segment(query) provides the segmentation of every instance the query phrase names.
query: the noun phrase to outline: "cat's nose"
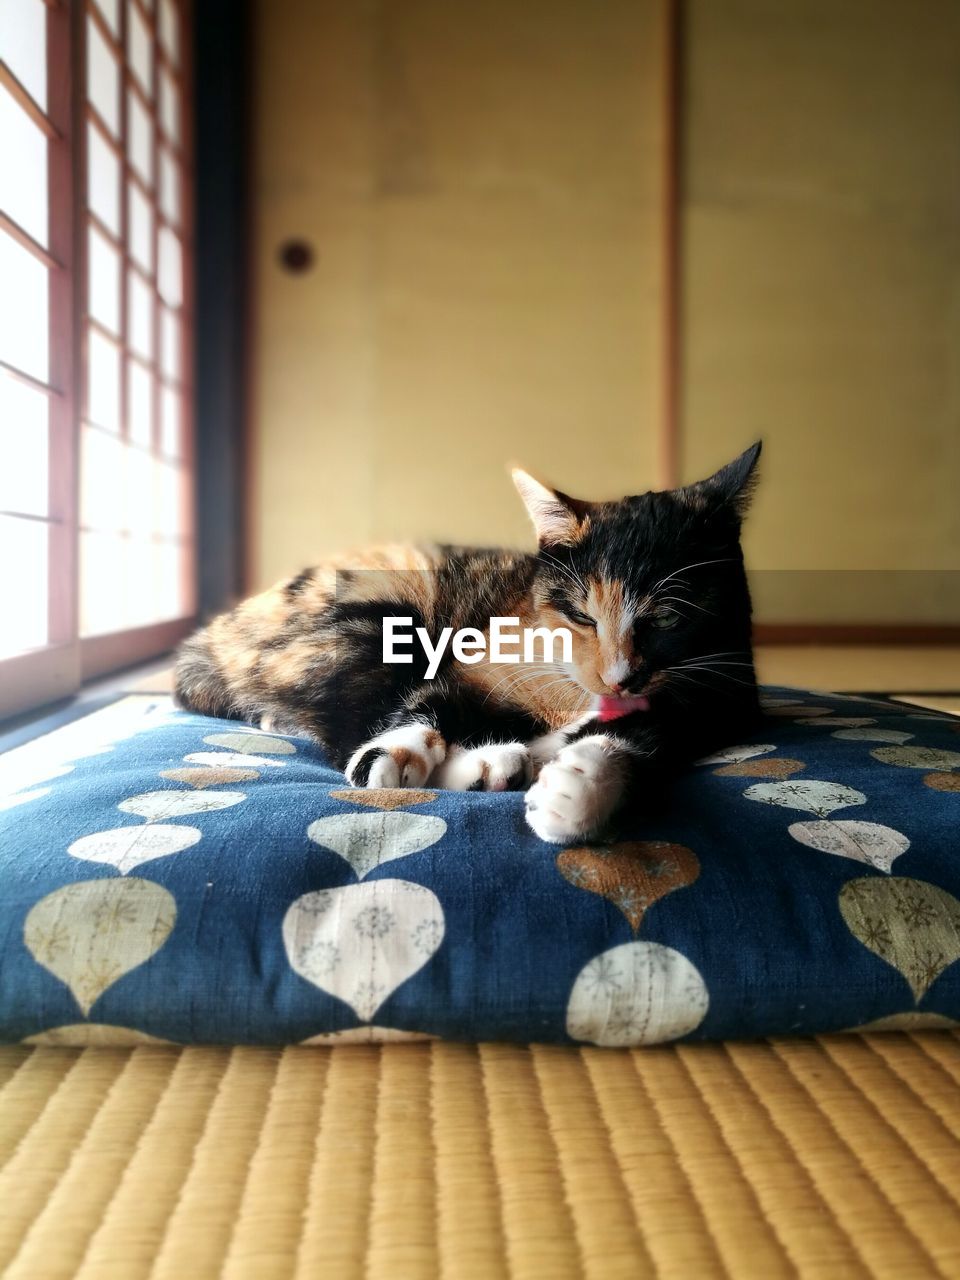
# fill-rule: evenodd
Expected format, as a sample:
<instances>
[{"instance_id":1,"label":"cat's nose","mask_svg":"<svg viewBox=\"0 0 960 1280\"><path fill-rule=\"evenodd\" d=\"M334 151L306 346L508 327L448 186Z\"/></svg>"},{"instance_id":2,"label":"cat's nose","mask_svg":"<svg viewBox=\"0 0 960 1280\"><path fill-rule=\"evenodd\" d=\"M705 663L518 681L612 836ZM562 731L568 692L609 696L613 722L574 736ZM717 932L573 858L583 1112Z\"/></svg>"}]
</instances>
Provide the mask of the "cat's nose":
<instances>
[{"instance_id":1,"label":"cat's nose","mask_svg":"<svg viewBox=\"0 0 960 1280\"><path fill-rule=\"evenodd\" d=\"M620 659L606 668L601 674L602 681L612 693L618 694L623 691L631 674L629 663L625 659Z\"/></svg>"}]
</instances>

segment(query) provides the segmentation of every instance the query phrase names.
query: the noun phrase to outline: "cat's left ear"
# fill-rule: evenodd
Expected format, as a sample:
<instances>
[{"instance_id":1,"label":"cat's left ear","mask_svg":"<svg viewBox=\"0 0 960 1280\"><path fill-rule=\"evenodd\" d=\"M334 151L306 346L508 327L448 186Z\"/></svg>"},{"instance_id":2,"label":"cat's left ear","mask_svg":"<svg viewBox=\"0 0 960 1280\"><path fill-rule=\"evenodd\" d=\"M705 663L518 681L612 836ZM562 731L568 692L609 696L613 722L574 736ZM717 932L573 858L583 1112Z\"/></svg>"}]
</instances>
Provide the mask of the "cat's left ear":
<instances>
[{"instance_id":1,"label":"cat's left ear","mask_svg":"<svg viewBox=\"0 0 960 1280\"><path fill-rule=\"evenodd\" d=\"M591 504L570 497L543 484L520 468L513 468L511 472L512 478L535 528L539 544L543 546L574 545L584 532L584 522L589 514Z\"/></svg>"},{"instance_id":2,"label":"cat's left ear","mask_svg":"<svg viewBox=\"0 0 960 1280\"><path fill-rule=\"evenodd\" d=\"M714 502L732 507L738 517L744 517L757 482L756 466L761 452L762 441L758 441L736 458L705 480L693 486L694 491L709 498Z\"/></svg>"}]
</instances>

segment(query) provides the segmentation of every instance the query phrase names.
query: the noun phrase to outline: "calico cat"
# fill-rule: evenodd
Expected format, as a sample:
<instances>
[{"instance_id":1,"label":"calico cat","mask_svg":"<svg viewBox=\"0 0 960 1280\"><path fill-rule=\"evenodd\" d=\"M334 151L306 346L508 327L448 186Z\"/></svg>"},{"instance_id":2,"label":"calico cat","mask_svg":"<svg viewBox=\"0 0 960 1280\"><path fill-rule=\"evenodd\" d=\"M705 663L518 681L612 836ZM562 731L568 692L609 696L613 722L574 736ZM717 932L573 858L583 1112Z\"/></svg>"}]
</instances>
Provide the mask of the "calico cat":
<instances>
[{"instance_id":1,"label":"calico cat","mask_svg":"<svg viewBox=\"0 0 960 1280\"><path fill-rule=\"evenodd\" d=\"M248 720L266 729L315 737L357 787L437 787L464 790L525 789L527 823L544 841L565 842L603 837L626 800L650 808L671 776L700 756L749 731L760 714L751 647L751 612L739 531L755 478L759 442L708 479L684 488L596 504L572 498L517 470L512 476L538 534L537 554L444 546L381 548L305 570L219 617L183 645L176 666L176 693L182 706L202 713ZM383 619L401 615L435 639L443 627L489 629L491 617L517 617L522 626L568 627L573 637L572 661L498 665L485 659L466 666L446 654L434 679L427 680L428 654L415 641L406 665L383 662Z\"/></svg>"}]
</instances>

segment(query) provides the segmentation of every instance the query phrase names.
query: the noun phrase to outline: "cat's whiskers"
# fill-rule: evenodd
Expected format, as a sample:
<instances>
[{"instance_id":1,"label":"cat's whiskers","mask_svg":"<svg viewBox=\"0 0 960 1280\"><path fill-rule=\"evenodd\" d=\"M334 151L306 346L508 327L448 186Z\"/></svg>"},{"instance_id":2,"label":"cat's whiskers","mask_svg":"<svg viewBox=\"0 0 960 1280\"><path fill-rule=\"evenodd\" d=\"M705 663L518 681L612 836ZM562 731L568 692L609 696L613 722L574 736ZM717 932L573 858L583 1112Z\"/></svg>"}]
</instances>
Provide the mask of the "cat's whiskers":
<instances>
[{"instance_id":1,"label":"cat's whiskers","mask_svg":"<svg viewBox=\"0 0 960 1280\"><path fill-rule=\"evenodd\" d=\"M708 682L688 673L666 669L662 673L664 677L664 684L673 686L675 681L685 681L693 685L698 689L711 687Z\"/></svg>"},{"instance_id":2,"label":"cat's whiskers","mask_svg":"<svg viewBox=\"0 0 960 1280\"><path fill-rule=\"evenodd\" d=\"M712 653L698 654L684 660L684 663L691 663L702 662L710 660L731 659L733 655L742 655L744 651L742 648L737 650L720 651L716 651ZM739 665L752 665L752 663L744 660L741 658L734 664Z\"/></svg>"},{"instance_id":3,"label":"cat's whiskers","mask_svg":"<svg viewBox=\"0 0 960 1280\"><path fill-rule=\"evenodd\" d=\"M662 669L665 674L669 672L675 675L698 671L748 686L755 684L754 680L743 680L727 671L720 670L721 667L741 667L753 671L753 662L730 655L742 654L743 650L729 650L695 655L678 663Z\"/></svg>"},{"instance_id":4,"label":"cat's whiskers","mask_svg":"<svg viewBox=\"0 0 960 1280\"><path fill-rule=\"evenodd\" d=\"M587 693L576 679L572 670L565 664L554 664L562 673L540 683L536 682L543 679L540 671L524 677L522 672L520 680L510 686L509 692L522 686L533 686L528 695L542 699L548 717L560 711L571 690L583 694Z\"/></svg>"},{"instance_id":5,"label":"cat's whiskers","mask_svg":"<svg viewBox=\"0 0 960 1280\"><path fill-rule=\"evenodd\" d=\"M488 691L481 705L485 704L496 691L506 684L505 696L509 696L523 687L532 685L536 686L525 696L539 699L545 719L551 722L553 718L562 708L565 695L564 690L580 687L571 674L563 668L563 664L552 664L563 670L563 674L547 678L551 674L549 670L519 671L510 672Z\"/></svg>"},{"instance_id":6,"label":"cat's whiskers","mask_svg":"<svg viewBox=\"0 0 960 1280\"><path fill-rule=\"evenodd\" d=\"M679 608L688 606L710 616L717 616L716 612L708 609L691 600L679 597L671 596L660 596L657 603L672 603Z\"/></svg>"},{"instance_id":7,"label":"cat's whiskers","mask_svg":"<svg viewBox=\"0 0 960 1280\"><path fill-rule=\"evenodd\" d=\"M669 685L673 696L685 706L689 706L692 701L692 697L684 690L678 689L673 686L671 676L667 676L664 681L665 685ZM699 683L696 687L699 688Z\"/></svg>"},{"instance_id":8,"label":"cat's whiskers","mask_svg":"<svg viewBox=\"0 0 960 1280\"><path fill-rule=\"evenodd\" d=\"M733 562L736 557L723 557L689 564L677 569L660 580L651 589L650 594L654 595L668 583L682 574L698 568L721 563Z\"/></svg>"},{"instance_id":9,"label":"cat's whiskers","mask_svg":"<svg viewBox=\"0 0 960 1280\"><path fill-rule=\"evenodd\" d=\"M746 680L725 671L718 670L716 666L707 664L691 664L680 664L676 667L661 669L677 676L688 674L692 671L697 671L747 687L751 687L756 683L752 680ZM751 664L731 664L748 666Z\"/></svg>"},{"instance_id":10,"label":"cat's whiskers","mask_svg":"<svg viewBox=\"0 0 960 1280\"><path fill-rule=\"evenodd\" d=\"M562 679L567 680L573 679L565 665L561 663L526 665L515 670L511 669L489 690L483 700L484 705L491 696L505 684L509 684L507 693L517 688L560 671L565 673Z\"/></svg>"},{"instance_id":11,"label":"cat's whiskers","mask_svg":"<svg viewBox=\"0 0 960 1280\"><path fill-rule=\"evenodd\" d=\"M566 696L563 689L558 689L551 697L547 699L544 708L546 714L545 718L552 722L564 708L564 701ZM574 681L564 681L556 683L561 683L565 686L573 685L577 689L582 692L587 692ZM548 689L553 686L547 686Z\"/></svg>"}]
</instances>

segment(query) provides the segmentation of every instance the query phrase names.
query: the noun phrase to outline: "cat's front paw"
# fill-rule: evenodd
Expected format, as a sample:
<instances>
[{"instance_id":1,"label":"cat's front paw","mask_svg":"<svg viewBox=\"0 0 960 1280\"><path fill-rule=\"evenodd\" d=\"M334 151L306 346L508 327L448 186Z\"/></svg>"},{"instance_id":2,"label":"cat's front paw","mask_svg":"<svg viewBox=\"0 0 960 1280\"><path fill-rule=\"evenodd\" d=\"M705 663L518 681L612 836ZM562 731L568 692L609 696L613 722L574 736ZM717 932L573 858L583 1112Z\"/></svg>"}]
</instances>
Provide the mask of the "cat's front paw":
<instances>
[{"instance_id":1,"label":"cat's front paw","mask_svg":"<svg viewBox=\"0 0 960 1280\"><path fill-rule=\"evenodd\" d=\"M431 779L431 783L442 788L463 791L509 791L524 790L530 783L533 773L533 767L528 748L523 743L489 744L472 749L452 747L446 758Z\"/></svg>"},{"instance_id":2,"label":"cat's front paw","mask_svg":"<svg viewBox=\"0 0 960 1280\"><path fill-rule=\"evenodd\" d=\"M574 840L590 840L598 836L622 801L628 781L627 762L622 748L605 735L595 735L572 743L561 749L554 760L544 765L537 781L526 794L526 822L541 839L553 843L567 843Z\"/></svg>"},{"instance_id":3,"label":"cat's front paw","mask_svg":"<svg viewBox=\"0 0 960 1280\"><path fill-rule=\"evenodd\" d=\"M347 779L352 785L369 789L418 787L423 785L435 768L443 762L447 753L446 742L437 730L418 723L412 723L386 732L360 747L349 760L345 771Z\"/></svg>"}]
</instances>

